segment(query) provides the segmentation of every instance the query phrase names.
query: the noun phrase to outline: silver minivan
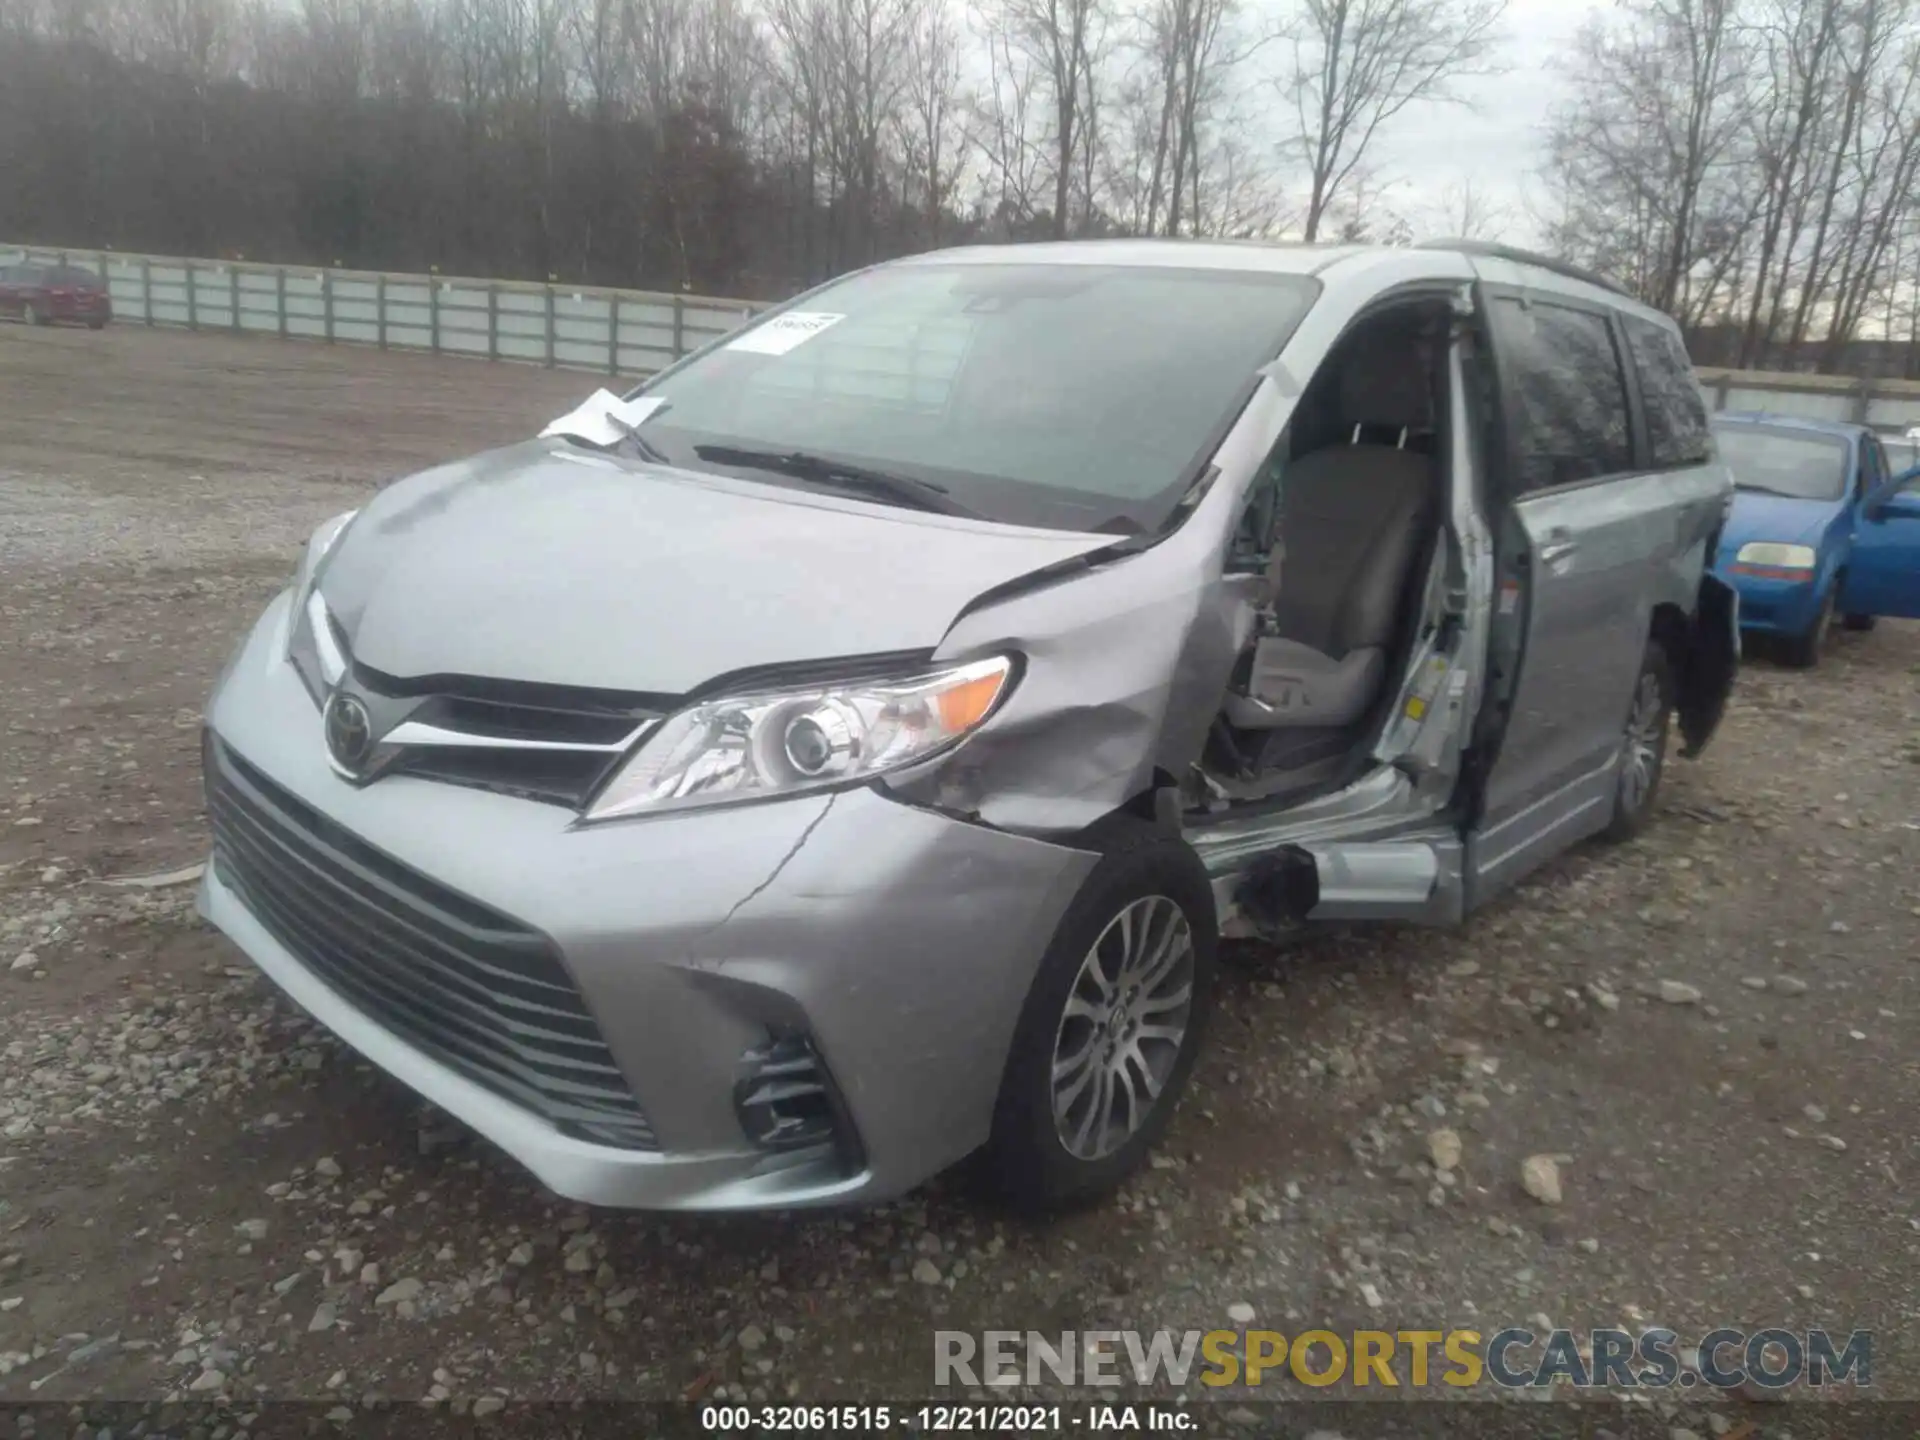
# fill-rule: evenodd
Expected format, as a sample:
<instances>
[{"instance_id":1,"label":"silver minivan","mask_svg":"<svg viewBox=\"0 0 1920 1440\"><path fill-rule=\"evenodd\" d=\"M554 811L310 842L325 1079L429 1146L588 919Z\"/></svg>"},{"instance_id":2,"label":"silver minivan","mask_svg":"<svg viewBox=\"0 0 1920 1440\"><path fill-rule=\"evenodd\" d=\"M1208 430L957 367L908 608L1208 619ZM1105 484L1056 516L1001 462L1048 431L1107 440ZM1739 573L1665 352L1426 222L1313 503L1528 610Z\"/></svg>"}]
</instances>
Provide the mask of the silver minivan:
<instances>
[{"instance_id":1,"label":"silver minivan","mask_svg":"<svg viewBox=\"0 0 1920 1440\"><path fill-rule=\"evenodd\" d=\"M1568 845L1646 823L1676 727L1686 754L1708 743L1738 667L1736 602L1707 568L1732 496L1676 326L1603 281L1526 253L1465 243L1406 249L1122 240L947 251L839 278L534 439L399 481L313 536L295 576L229 661L208 708L203 764L215 842L201 909L297 1002L378 1066L500 1146L561 1195L603 1205L691 1209L806 1206L893 1196L970 1155L1008 1197L1035 1208L1081 1202L1115 1187L1164 1130L1200 1046L1219 940L1331 920L1454 923Z\"/></svg>"}]
</instances>

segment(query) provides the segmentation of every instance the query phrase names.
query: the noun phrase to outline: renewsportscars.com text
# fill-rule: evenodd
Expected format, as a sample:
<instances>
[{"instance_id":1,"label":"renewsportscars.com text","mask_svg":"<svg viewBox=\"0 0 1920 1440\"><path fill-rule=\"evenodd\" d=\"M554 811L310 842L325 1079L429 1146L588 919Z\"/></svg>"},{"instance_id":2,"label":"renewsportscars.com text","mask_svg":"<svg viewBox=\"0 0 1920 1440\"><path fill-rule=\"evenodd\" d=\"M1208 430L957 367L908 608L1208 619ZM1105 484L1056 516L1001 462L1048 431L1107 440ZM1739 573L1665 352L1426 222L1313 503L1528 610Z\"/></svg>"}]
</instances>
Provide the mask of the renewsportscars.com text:
<instances>
[{"instance_id":1,"label":"renewsportscars.com text","mask_svg":"<svg viewBox=\"0 0 1920 1440\"><path fill-rule=\"evenodd\" d=\"M1870 1386L1873 1332L1714 1329L1690 1344L1668 1329L1535 1330L1513 1326L1488 1334L1470 1330L1309 1330L1293 1336L1270 1330L987 1332L939 1331L933 1337L936 1386L1085 1385L1255 1386L1282 1379L1314 1387L1544 1387L1558 1384L1584 1388L1783 1388L1799 1384Z\"/></svg>"}]
</instances>

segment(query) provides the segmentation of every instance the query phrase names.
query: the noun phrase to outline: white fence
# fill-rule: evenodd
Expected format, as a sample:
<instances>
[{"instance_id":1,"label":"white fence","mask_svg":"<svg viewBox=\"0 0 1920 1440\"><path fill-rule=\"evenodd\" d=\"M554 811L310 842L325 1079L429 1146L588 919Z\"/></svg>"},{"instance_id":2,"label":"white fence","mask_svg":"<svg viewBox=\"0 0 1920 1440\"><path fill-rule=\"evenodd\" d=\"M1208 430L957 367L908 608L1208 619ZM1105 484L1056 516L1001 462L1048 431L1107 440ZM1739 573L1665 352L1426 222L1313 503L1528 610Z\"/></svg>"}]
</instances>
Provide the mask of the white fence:
<instances>
[{"instance_id":1,"label":"white fence","mask_svg":"<svg viewBox=\"0 0 1920 1440\"><path fill-rule=\"evenodd\" d=\"M359 271L0 245L0 265L27 262L78 266L106 278L117 323L272 335L525 362L641 378L736 327L765 306L761 303L592 287Z\"/></svg>"},{"instance_id":2,"label":"white fence","mask_svg":"<svg viewBox=\"0 0 1920 1440\"><path fill-rule=\"evenodd\" d=\"M1762 411L1785 416L1866 424L1882 432L1902 433L1920 423L1920 382L1781 372L1728 370L1704 368L1699 371L1701 383L1716 410Z\"/></svg>"},{"instance_id":3,"label":"white fence","mask_svg":"<svg viewBox=\"0 0 1920 1440\"><path fill-rule=\"evenodd\" d=\"M106 277L118 323L266 334L517 361L641 378L739 325L765 306L755 302L566 285L373 272L0 245L0 264L27 262L77 265ZM1751 410L1868 424L1885 432L1920 426L1920 381L1873 381L1796 373L1702 369L1699 377L1716 409Z\"/></svg>"}]
</instances>

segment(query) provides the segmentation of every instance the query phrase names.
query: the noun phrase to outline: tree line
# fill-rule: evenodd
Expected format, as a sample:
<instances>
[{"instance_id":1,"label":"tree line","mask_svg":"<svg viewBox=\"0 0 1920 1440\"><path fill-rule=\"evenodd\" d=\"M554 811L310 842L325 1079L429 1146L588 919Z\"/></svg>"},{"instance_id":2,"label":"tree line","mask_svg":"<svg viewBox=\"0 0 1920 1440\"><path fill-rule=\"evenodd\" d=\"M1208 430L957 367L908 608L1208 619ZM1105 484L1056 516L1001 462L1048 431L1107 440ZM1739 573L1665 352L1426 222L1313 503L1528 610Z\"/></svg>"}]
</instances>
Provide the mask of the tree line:
<instances>
[{"instance_id":1,"label":"tree line","mask_svg":"<svg viewBox=\"0 0 1920 1440\"><path fill-rule=\"evenodd\" d=\"M1532 231L1554 252L1612 275L1683 322L1701 360L1750 365L1920 367L1920 0L1620 0L1595 12L1555 64L1560 87L1524 216L1462 183L1422 214L1398 213L1382 142L1460 99L1470 78L1500 71L1504 0L0 0L0 237L48 244L610 284L774 299L868 261L952 243L1114 235L1410 239L1416 231L1493 238Z\"/></svg>"},{"instance_id":2,"label":"tree line","mask_svg":"<svg viewBox=\"0 0 1920 1440\"><path fill-rule=\"evenodd\" d=\"M1809 368L1831 373L1868 369L1920 376L1920 6L1913 0L1633 0L1615 13L1595 17L1579 34L1564 65L1569 95L1551 123L1545 166L1549 243L1562 254L1609 273L1683 322L1702 361L1762 368Z\"/></svg>"},{"instance_id":3,"label":"tree line","mask_svg":"<svg viewBox=\"0 0 1920 1440\"><path fill-rule=\"evenodd\" d=\"M1370 166L1380 138L1419 101L1445 101L1486 59L1504 0L0 0L0 236L50 244L583 281L772 297L873 259L960 241L1119 234L1260 236L1287 227L1317 235L1367 231Z\"/></svg>"}]
</instances>

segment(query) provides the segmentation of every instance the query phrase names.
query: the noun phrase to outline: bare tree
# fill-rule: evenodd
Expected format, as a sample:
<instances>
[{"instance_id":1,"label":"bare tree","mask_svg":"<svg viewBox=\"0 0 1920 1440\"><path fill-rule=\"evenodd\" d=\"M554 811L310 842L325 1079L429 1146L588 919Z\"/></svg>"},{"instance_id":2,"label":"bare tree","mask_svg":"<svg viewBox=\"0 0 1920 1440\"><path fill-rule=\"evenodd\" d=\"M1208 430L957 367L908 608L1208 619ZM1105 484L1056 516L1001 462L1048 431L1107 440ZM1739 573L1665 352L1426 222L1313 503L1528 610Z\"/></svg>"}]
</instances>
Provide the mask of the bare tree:
<instances>
[{"instance_id":1,"label":"bare tree","mask_svg":"<svg viewBox=\"0 0 1920 1440\"><path fill-rule=\"evenodd\" d=\"M972 142L982 161L980 208L988 215L999 239L1023 236L1038 212L1045 179L1046 147L1040 135L1043 83L1038 67L1022 49L989 19L980 23L989 77L986 86L972 101Z\"/></svg>"},{"instance_id":2,"label":"bare tree","mask_svg":"<svg viewBox=\"0 0 1920 1440\"><path fill-rule=\"evenodd\" d=\"M1309 174L1309 193L1303 227L1306 240L1317 239L1325 215L1366 161L1380 131L1415 103L1454 100L1454 81L1484 71L1506 0L1301 0L1299 12L1285 32L1291 43L1291 62L1282 82L1296 109L1300 131L1293 144L1304 160Z\"/></svg>"},{"instance_id":3,"label":"bare tree","mask_svg":"<svg viewBox=\"0 0 1920 1440\"><path fill-rule=\"evenodd\" d=\"M1859 121L1844 142L1844 162L1837 172L1835 238L1827 268L1816 280L1828 313L1819 365L1824 371L1834 369L1888 280L1896 234L1911 212L1920 155L1920 36L1916 36L1912 8L1905 0L1876 4L1862 6L1860 43L1848 71L1848 90L1859 89ZM1810 307L1797 318L1795 342L1805 339Z\"/></svg>"},{"instance_id":4,"label":"bare tree","mask_svg":"<svg viewBox=\"0 0 1920 1440\"><path fill-rule=\"evenodd\" d=\"M1735 363L1743 366L1753 363L1777 334L1789 291L1790 278L1811 195L1808 179L1817 166L1842 17L1842 0L1772 0L1754 23L1766 67L1753 99L1753 160L1757 175L1759 236L1748 290L1750 298Z\"/></svg>"},{"instance_id":5,"label":"bare tree","mask_svg":"<svg viewBox=\"0 0 1920 1440\"><path fill-rule=\"evenodd\" d=\"M994 92L996 147L1006 156L1016 139L1005 131L1011 117L1000 85L1011 85L1025 121L1029 107L1044 111L1047 126L1043 145L1053 189L1050 228L1055 237L1065 237L1073 228L1073 204L1078 188L1082 219L1090 217L1094 202L1091 187L1099 128L1100 94L1109 18L1104 0L999 0L985 22L996 37L990 48L998 50ZM1023 150L1031 139L1023 126L1016 145Z\"/></svg>"},{"instance_id":6,"label":"bare tree","mask_svg":"<svg viewBox=\"0 0 1920 1440\"><path fill-rule=\"evenodd\" d=\"M1694 299L1696 271L1716 259L1711 241L1723 244L1730 233L1725 221L1741 204L1737 141L1748 120L1735 0L1634 0L1622 12L1584 25L1559 68L1570 96L1551 119L1548 139L1549 173L1561 205L1549 235L1561 251L1620 277L1658 308L1680 312Z\"/></svg>"},{"instance_id":7,"label":"bare tree","mask_svg":"<svg viewBox=\"0 0 1920 1440\"><path fill-rule=\"evenodd\" d=\"M1228 75L1259 48L1259 42L1242 43L1237 34L1238 7L1234 0L1158 0L1146 18L1146 54L1151 60L1158 90L1159 109L1146 202L1145 233L1180 234L1184 214L1192 228L1200 228L1201 190L1211 137L1208 133Z\"/></svg>"},{"instance_id":8,"label":"bare tree","mask_svg":"<svg viewBox=\"0 0 1920 1440\"><path fill-rule=\"evenodd\" d=\"M1483 187L1469 178L1444 187L1438 202L1438 234L1450 238L1469 240L1496 239L1510 228L1515 218L1511 207L1492 198Z\"/></svg>"},{"instance_id":9,"label":"bare tree","mask_svg":"<svg viewBox=\"0 0 1920 1440\"><path fill-rule=\"evenodd\" d=\"M959 27L941 0L923 0L912 26L907 67L907 104L901 116L903 159L922 200L927 244L936 247L941 244L944 218L957 185L964 134L961 95L963 60Z\"/></svg>"}]
</instances>

